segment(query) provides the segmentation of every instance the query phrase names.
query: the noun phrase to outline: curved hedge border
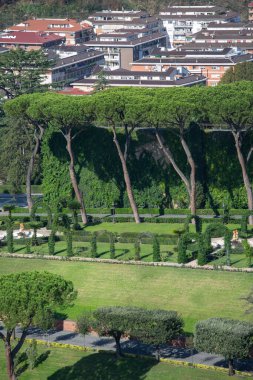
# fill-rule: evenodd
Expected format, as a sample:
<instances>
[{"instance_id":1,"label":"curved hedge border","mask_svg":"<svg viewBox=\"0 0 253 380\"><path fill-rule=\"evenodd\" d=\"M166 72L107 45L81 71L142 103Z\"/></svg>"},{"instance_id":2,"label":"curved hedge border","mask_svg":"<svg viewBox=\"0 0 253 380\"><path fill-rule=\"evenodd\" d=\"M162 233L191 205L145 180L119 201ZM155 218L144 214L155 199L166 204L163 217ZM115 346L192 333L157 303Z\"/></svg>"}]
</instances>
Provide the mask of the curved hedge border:
<instances>
[{"instance_id":1,"label":"curved hedge border","mask_svg":"<svg viewBox=\"0 0 253 380\"><path fill-rule=\"evenodd\" d=\"M41 345L49 347L69 349L78 351L89 352L97 352L97 353L101 352L110 354L114 354L115 352L111 350L106 350L98 349L87 346L81 346L69 344L60 343L56 342L49 342L42 340L35 339L38 345ZM179 366L196 368L201 369L214 371L223 373L227 374L227 368L207 365L179 360L173 359L164 358L160 358L160 362L172 365ZM128 353L124 353L124 356L132 358L139 358L149 360L156 360L154 357L146 355L140 355ZM236 371L236 374L247 377L252 377L252 374L248 372ZM26 339L26 343L31 343L34 339Z\"/></svg>"},{"instance_id":2,"label":"curved hedge border","mask_svg":"<svg viewBox=\"0 0 253 380\"><path fill-rule=\"evenodd\" d=\"M187 264L181 264L169 262L147 262L137 261L131 260L127 261L112 259L107 259L91 258L81 257L55 256L35 254L24 254L6 253L0 252L0 257L11 258L33 259L37 259L57 261L87 262L94 263L119 264L133 265L148 266L153 266L168 267L189 269L216 270L230 272L234 272L253 273L253 268L237 268L224 266L216 267L207 265L203 266L198 265L194 266Z\"/></svg>"}]
</instances>

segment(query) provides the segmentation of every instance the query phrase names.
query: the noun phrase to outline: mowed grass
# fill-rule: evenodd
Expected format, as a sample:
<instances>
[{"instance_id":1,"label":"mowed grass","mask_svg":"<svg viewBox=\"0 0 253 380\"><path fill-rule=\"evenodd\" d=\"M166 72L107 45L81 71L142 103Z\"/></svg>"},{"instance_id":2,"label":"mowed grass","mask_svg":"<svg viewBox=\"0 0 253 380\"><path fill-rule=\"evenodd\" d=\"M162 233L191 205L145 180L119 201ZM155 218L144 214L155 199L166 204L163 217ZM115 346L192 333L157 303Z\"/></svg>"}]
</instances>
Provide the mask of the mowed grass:
<instances>
[{"instance_id":1,"label":"mowed grass","mask_svg":"<svg viewBox=\"0 0 253 380\"><path fill-rule=\"evenodd\" d=\"M114 355L109 353L89 353L74 351L67 349L39 347L39 356L49 350L49 356L33 370L27 369L20 375L19 379L26 380L107 380L141 380L139 379L151 380L225 380L230 378L226 375L213 371L170 365L165 363L158 363L152 359L126 358L116 361ZM0 341L0 368L1 380L7 380L3 345ZM21 366L26 364L24 361ZM24 351L27 346L24 346Z\"/></svg>"},{"instance_id":2,"label":"mowed grass","mask_svg":"<svg viewBox=\"0 0 253 380\"><path fill-rule=\"evenodd\" d=\"M211 317L225 317L237 319L249 320L251 316L245 315L245 311L248 307L242 297L248 294L252 287L253 274L243 273L231 273L227 272L155 267L149 267L125 265L94 263L66 262L59 262L35 259L31 260L26 259L0 258L0 274L5 274L24 271L44 270L58 274L69 280L73 281L75 287L78 291L78 297L73 308L67 309L68 318L75 319L85 311L92 310L102 306L127 305L158 309L176 310L181 313L185 322L185 330L193 333L195 322Z\"/></svg>"},{"instance_id":3,"label":"mowed grass","mask_svg":"<svg viewBox=\"0 0 253 380\"><path fill-rule=\"evenodd\" d=\"M185 224L179 223L143 223L137 224L132 222L126 223L105 223L107 222L91 226L85 227L85 230L92 232L106 230L110 232L122 233L123 232L132 232L141 233L148 232L158 234L174 234L178 230L183 230ZM231 229L235 229L239 227L238 224L230 224L227 226ZM191 232L195 232L195 226L191 223L189 227ZM208 224L203 222L203 232L207 228ZM222 221L217 220L218 223Z\"/></svg>"},{"instance_id":4,"label":"mowed grass","mask_svg":"<svg viewBox=\"0 0 253 380\"><path fill-rule=\"evenodd\" d=\"M135 255L134 250L134 243L115 243L115 259L122 260L134 260ZM87 257L91 257L90 246L90 242L79 242L73 241L73 254L77 256ZM161 245L160 247L162 259L167 261L176 262L177 260L177 255L174 251L175 246L171 245ZM103 259L110 259L110 247L109 243L97 243L97 257ZM141 244L141 261L153 261L152 244ZM55 255L62 256L67 256L66 246L66 242L60 241L55 243ZM44 254L49 255L47 242L42 244L38 246L31 247L31 253L40 254ZM22 245L15 244L14 240L14 249L15 253L23 254L26 253L26 247ZM5 246L0 248L0 251L4 252L8 252L7 246Z\"/></svg>"}]
</instances>

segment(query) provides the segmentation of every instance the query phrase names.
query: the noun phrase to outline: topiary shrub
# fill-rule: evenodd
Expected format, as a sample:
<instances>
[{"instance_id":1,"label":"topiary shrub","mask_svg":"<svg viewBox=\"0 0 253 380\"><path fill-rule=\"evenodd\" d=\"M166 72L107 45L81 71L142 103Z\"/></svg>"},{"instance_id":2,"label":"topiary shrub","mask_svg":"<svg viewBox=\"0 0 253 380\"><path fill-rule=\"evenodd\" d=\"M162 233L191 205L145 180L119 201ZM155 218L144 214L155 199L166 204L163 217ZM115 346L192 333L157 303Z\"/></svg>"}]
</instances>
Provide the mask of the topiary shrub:
<instances>
[{"instance_id":1,"label":"topiary shrub","mask_svg":"<svg viewBox=\"0 0 253 380\"><path fill-rule=\"evenodd\" d=\"M94 233L93 232L90 244L91 248L91 256L92 258L96 258L97 256L97 235L98 234Z\"/></svg>"},{"instance_id":2,"label":"topiary shrub","mask_svg":"<svg viewBox=\"0 0 253 380\"><path fill-rule=\"evenodd\" d=\"M200 234L198 240L198 256L197 261L198 259L198 265L204 266L203 265L207 264L208 260L208 257L203 236L203 235Z\"/></svg>"},{"instance_id":3,"label":"topiary shrub","mask_svg":"<svg viewBox=\"0 0 253 380\"><path fill-rule=\"evenodd\" d=\"M135 243L134 244L135 260L136 261L140 261L141 259L141 246L140 239L136 239Z\"/></svg>"},{"instance_id":4,"label":"topiary shrub","mask_svg":"<svg viewBox=\"0 0 253 380\"><path fill-rule=\"evenodd\" d=\"M182 236L181 234L178 244L178 256L177 260L179 264L182 264L187 263L188 260L187 255L187 243L185 234L183 234Z\"/></svg>"},{"instance_id":5,"label":"topiary shrub","mask_svg":"<svg viewBox=\"0 0 253 380\"><path fill-rule=\"evenodd\" d=\"M7 246L9 254L14 252L14 247L13 230L13 221L11 217L9 217L6 222L7 226Z\"/></svg>"},{"instance_id":6,"label":"topiary shrub","mask_svg":"<svg viewBox=\"0 0 253 380\"><path fill-rule=\"evenodd\" d=\"M48 241L48 245L49 255L54 255L55 253L55 232L56 231L52 230L49 236Z\"/></svg>"},{"instance_id":7,"label":"topiary shrub","mask_svg":"<svg viewBox=\"0 0 253 380\"><path fill-rule=\"evenodd\" d=\"M161 260L160 248L160 244L156 236L154 236L153 239L153 262L160 262Z\"/></svg>"},{"instance_id":8,"label":"topiary shrub","mask_svg":"<svg viewBox=\"0 0 253 380\"><path fill-rule=\"evenodd\" d=\"M26 239L26 252L27 254L31 254L31 246L32 244L31 239L27 238L29 239Z\"/></svg>"},{"instance_id":9,"label":"topiary shrub","mask_svg":"<svg viewBox=\"0 0 253 380\"><path fill-rule=\"evenodd\" d=\"M67 256L69 257L73 256L73 248L72 235L71 230L66 230L65 233L65 237L67 245Z\"/></svg>"},{"instance_id":10,"label":"topiary shrub","mask_svg":"<svg viewBox=\"0 0 253 380\"><path fill-rule=\"evenodd\" d=\"M110 259L115 259L115 238L113 233L112 232L109 236L110 242Z\"/></svg>"}]
</instances>

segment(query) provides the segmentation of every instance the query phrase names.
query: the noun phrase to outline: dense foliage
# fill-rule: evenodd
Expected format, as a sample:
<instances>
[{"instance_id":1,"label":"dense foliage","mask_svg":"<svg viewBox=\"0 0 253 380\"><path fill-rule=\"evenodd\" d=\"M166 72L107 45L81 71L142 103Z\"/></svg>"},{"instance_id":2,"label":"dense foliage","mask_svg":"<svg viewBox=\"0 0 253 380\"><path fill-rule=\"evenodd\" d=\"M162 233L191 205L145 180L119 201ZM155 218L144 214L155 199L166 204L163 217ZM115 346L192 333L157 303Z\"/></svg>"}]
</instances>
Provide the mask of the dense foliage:
<instances>
[{"instance_id":1,"label":"dense foliage","mask_svg":"<svg viewBox=\"0 0 253 380\"><path fill-rule=\"evenodd\" d=\"M196 326L195 337L195 345L198 350L214 354L219 354L225 357L229 362L229 373L233 375L233 360L236 359L249 357L250 350L252 347L253 329L253 325L250 323L227 319L219 318L211 318L207 320L198 322Z\"/></svg>"}]
</instances>

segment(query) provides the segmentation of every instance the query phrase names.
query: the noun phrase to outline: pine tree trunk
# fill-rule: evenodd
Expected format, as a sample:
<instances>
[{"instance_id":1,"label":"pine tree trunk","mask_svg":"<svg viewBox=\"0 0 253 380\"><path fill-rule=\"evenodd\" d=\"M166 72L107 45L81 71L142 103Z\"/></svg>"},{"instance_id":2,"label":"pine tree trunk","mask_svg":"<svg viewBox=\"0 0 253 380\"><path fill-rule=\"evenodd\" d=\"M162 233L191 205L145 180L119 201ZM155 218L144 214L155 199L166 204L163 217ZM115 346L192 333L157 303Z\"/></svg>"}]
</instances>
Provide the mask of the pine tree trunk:
<instances>
[{"instance_id":1,"label":"pine tree trunk","mask_svg":"<svg viewBox=\"0 0 253 380\"><path fill-rule=\"evenodd\" d=\"M9 380L16 380L16 378L14 370L14 364L11 351L11 347L9 343L7 342L5 342L5 350L6 362L7 372Z\"/></svg>"},{"instance_id":2,"label":"pine tree trunk","mask_svg":"<svg viewBox=\"0 0 253 380\"><path fill-rule=\"evenodd\" d=\"M69 170L70 177L72 186L74 190L75 195L80 205L80 210L82 222L87 225L88 221L87 214L85 208L83 197L77 183L76 175L74 165L74 155L72 149L72 145L71 136L69 132L68 134L64 136L67 142L66 148L69 154L70 159Z\"/></svg>"},{"instance_id":3,"label":"pine tree trunk","mask_svg":"<svg viewBox=\"0 0 253 380\"><path fill-rule=\"evenodd\" d=\"M121 336L117 334L117 335L114 336L116 344L116 354L117 358L119 358L123 356L122 354L120 342L120 338Z\"/></svg>"},{"instance_id":4,"label":"pine tree trunk","mask_svg":"<svg viewBox=\"0 0 253 380\"><path fill-rule=\"evenodd\" d=\"M253 209L253 195L251 182L250 182L246 166L245 160L244 158L241 150L240 133L232 132L234 137L236 150L237 152L238 159L241 167L243 178L245 188L247 193L248 208L251 212ZM249 215L249 224L252 225L253 223L253 215Z\"/></svg>"},{"instance_id":5,"label":"pine tree trunk","mask_svg":"<svg viewBox=\"0 0 253 380\"><path fill-rule=\"evenodd\" d=\"M190 190L191 188L190 195L190 205L191 213L192 215L196 215L196 166L189 148L183 136L181 136L180 140L183 148L187 157L187 160L189 164L191 169L190 180Z\"/></svg>"},{"instance_id":6,"label":"pine tree trunk","mask_svg":"<svg viewBox=\"0 0 253 380\"><path fill-rule=\"evenodd\" d=\"M233 364L233 359L229 359L228 361L229 371L229 373L228 371L229 376L234 376L235 374L234 365L233 367L234 362Z\"/></svg>"},{"instance_id":7,"label":"pine tree trunk","mask_svg":"<svg viewBox=\"0 0 253 380\"><path fill-rule=\"evenodd\" d=\"M189 181L181 170L176 163L173 156L168 147L165 147L162 140L160 135L157 129L155 133L159 146L167 160L173 167L176 172L179 176L183 182L185 186L189 196L191 208L192 211L192 204L194 200L195 196L194 193L192 194L190 181Z\"/></svg>"},{"instance_id":8,"label":"pine tree trunk","mask_svg":"<svg viewBox=\"0 0 253 380\"><path fill-rule=\"evenodd\" d=\"M27 170L26 179L26 187L27 201L29 212L31 213L32 208L33 204L31 192L31 181L34 168L35 160L37 154L39 150L40 144L44 133L44 129L40 127L40 131L38 136L36 136L36 130L35 133L35 146L31 155Z\"/></svg>"},{"instance_id":9,"label":"pine tree trunk","mask_svg":"<svg viewBox=\"0 0 253 380\"><path fill-rule=\"evenodd\" d=\"M120 145L118 141L116 133L115 128L113 128L114 139L113 140L116 146L120 160L121 161L124 178L127 192L129 201L133 212L134 218L136 223L140 223L140 217L139 215L137 206L135 201L133 192L130 178L124 155L120 147Z\"/></svg>"}]
</instances>

